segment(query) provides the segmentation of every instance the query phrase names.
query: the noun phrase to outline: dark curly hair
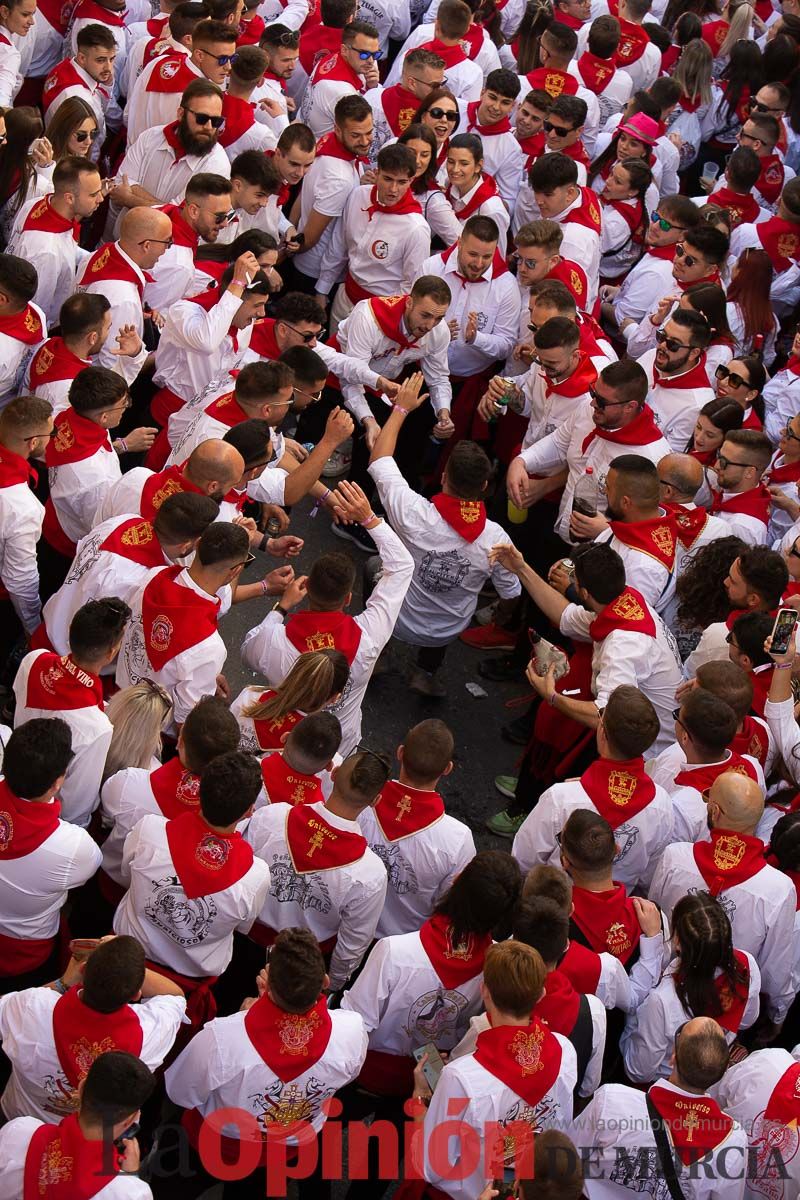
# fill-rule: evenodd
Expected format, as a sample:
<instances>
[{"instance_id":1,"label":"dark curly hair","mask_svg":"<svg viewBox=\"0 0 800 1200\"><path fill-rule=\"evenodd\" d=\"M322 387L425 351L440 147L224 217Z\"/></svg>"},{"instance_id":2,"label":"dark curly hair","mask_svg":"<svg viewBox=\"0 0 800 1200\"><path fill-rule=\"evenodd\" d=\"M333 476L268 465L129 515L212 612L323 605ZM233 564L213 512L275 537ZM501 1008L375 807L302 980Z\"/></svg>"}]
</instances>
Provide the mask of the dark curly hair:
<instances>
[{"instance_id":1,"label":"dark curly hair","mask_svg":"<svg viewBox=\"0 0 800 1200\"><path fill-rule=\"evenodd\" d=\"M717 539L701 547L689 556L684 569L678 578L676 589L678 600L678 623L684 630L705 629L709 624L724 620L729 614L730 606L723 582L733 562L747 547L740 538L732 536Z\"/></svg>"},{"instance_id":2,"label":"dark curly hair","mask_svg":"<svg viewBox=\"0 0 800 1200\"><path fill-rule=\"evenodd\" d=\"M716 971L720 968L733 993L747 989L747 975L734 957L730 920L718 900L705 891L682 897L676 905L672 915L671 926L679 946L679 963L673 977L676 995L684 1010L694 1017L702 1016L717 1017L723 1013L723 1006L715 984Z\"/></svg>"}]
</instances>

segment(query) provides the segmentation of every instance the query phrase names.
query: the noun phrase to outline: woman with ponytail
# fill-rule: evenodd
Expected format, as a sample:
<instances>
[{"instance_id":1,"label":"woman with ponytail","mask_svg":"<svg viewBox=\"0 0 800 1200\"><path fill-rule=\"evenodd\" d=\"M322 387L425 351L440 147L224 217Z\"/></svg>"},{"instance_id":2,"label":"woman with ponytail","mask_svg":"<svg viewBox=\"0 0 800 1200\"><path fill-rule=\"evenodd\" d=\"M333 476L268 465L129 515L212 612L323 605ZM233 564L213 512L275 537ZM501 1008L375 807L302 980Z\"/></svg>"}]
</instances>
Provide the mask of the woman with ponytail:
<instances>
[{"instance_id":1,"label":"woman with ponytail","mask_svg":"<svg viewBox=\"0 0 800 1200\"><path fill-rule=\"evenodd\" d=\"M657 986L634 1012L628 1015L620 1042L626 1073L636 1083L648 1083L670 1075L676 1031L688 1020L702 1016L712 1017L722 1026L729 1044L733 1043L739 1031L753 1025L759 1014L760 971L752 955L733 948L730 920L718 900L705 891L683 897L674 908L672 919L672 941L673 957Z\"/></svg>"},{"instance_id":2,"label":"woman with ponytail","mask_svg":"<svg viewBox=\"0 0 800 1200\"><path fill-rule=\"evenodd\" d=\"M752 0L728 0L721 14L703 22L702 37L711 50L714 61L714 73L717 77L732 55L733 48L740 42L751 42L752 36L753 10Z\"/></svg>"},{"instance_id":3,"label":"woman with ponytail","mask_svg":"<svg viewBox=\"0 0 800 1200\"><path fill-rule=\"evenodd\" d=\"M649 219L646 198L647 192L652 183L652 170L642 159L624 159L613 164L600 194L603 217L601 240L601 257L600 272L602 281L613 283L621 279L642 256Z\"/></svg>"},{"instance_id":4,"label":"woman with ponytail","mask_svg":"<svg viewBox=\"0 0 800 1200\"><path fill-rule=\"evenodd\" d=\"M305 716L335 704L346 686L349 676L349 667L345 655L333 648L300 654L283 681L274 689L252 686L246 687L232 703L231 710L241 727L241 749L258 754L275 752L282 748L284 736Z\"/></svg>"},{"instance_id":5,"label":"woman with ponytail","mask_svg":"<svg viewBox=\"0 0 800 1200\"><path fill-rule=\"evenodd\" d=\"M735 339L735 353L738 357L755 352L761 355L765 363L769 364L774 360L777 325L770 300L770 292L773 276L772 263L765 251L752 247L743 251L733 267L730 285L727 290L727 308L728 322Z\"/></svg>"},{"instance_id":6,"label":"woman with ponytail","mask_svg":"<svg viewBox=\"0 0 800 1200\"><path fill-rule=\"evenodd\" d=\"M742 41L733 45L728 62L712 89L712 105L703 124L703 135L711 150L729 154L736 146L738 133L750 114L750 99L758 92L764 81L762 53L756 42ZM751 11L747 5L738 11Z\"/></svg>"},{"instance_id":7,"label":"woman with ponytail","mask_svg":"<svg viewBox=\"0 0 800 1200\"><path fill-rule=\"evenodd\" d=\"M696 160L702 140L702 128L712 101L711 81L712 75L712 52L702 39L696 39L686 46L672 75L681 88L681 97L668 119L668 131L679 135L682 141L680 149L680 170L685 171Z\"/></svg>"}]
</instances>

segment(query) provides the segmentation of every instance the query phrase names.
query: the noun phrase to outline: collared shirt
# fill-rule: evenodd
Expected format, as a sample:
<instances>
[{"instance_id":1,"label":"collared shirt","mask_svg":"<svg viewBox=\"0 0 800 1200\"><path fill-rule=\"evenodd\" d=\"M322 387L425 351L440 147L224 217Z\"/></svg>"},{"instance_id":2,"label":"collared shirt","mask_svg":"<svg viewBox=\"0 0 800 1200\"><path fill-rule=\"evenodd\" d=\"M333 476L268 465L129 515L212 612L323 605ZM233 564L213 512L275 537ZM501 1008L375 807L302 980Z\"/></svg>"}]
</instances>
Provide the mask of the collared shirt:
<instances>
[{"instance_id":1,"label":"collared shirt","mask_svg":"<svg viewBox=\"0 0 800 1200\"><path fill-rule=\"evenodd\" d=\"M117 371L131 384L140 372L148 353L144 345L137 356L120 356L114 352L118 349L116 338L122 326L132 325L141 338L143 332L144 320L139 288L135 283L125 280L104 278L101 282L92 283L85 270L79 274L76 291L106 296L110 303L111 326L104 345L97 358L98 365ZM120 243L116 241L116 249L138 278L143 290L146 282L144 272L123 250Z\"/></svg>"}]
</instances>

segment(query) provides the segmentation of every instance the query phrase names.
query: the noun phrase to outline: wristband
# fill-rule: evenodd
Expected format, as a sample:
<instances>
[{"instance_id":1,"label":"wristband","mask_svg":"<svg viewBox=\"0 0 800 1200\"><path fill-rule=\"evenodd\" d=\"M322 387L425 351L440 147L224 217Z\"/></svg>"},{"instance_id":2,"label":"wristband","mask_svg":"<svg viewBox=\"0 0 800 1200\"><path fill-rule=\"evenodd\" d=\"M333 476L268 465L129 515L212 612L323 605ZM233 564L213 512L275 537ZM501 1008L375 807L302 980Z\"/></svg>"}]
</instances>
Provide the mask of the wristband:
<instances>
[{"instance_id":1,"label":"wristband","mask_svg":"<svg viewBox=\"0 0 800 1200\"><path fill-rule=\"evenodd\" d=\"M321 507L332 493L332 489L326 487L326 489L322 496L317 498L313 506L310 514L310 518L316 518L319 512Z\"/></svg>"},{"instance_id":2,"label":"wristband","mask_svg":"<svg viewBox=\"0 0 800 1200\"><path fill-rule=\"evenodd\" d=\"M395 403L392 405L393 411L399 412L404 415L409 415L410 410L407 409Z\"/></svg>"},{"instance_id":3,"label":"wristband","mask_svg":"<svg viewBox=\"0 0 800 1200\"><path fill-rule=\"evenodd\" d=\"M122 453L128 453L128 447L127 442L125 438L119 437L121 438L116 439L117 445L121 448L119 452Z\"/></svg>"},{"instance_id":4,"label":"wristband","mask_svg":"<svg viewBox=\"0 0 800 1200\"><path fill-rule=\"evenodd\" d=\"M262 595L266 596L268 593L269 585L266 579L261 579L260 583Z\"/></svg>"},{"instance_id":5,"label":"wristband","mask_svg":"<svg viewBox=\"0 0 800 1200\"><path fill-rule=\"evenodd\" d=\"M53 985L54 989L61 995L64 995L70 990L60 977L59 979L55 980Z\"/></svg>"},{"instance_id":6,"label":"wristband","mask_svg":"<svg viewBox=\"0 0 800 1200\"><path fill-rule=\"evenodd\" d=\"M362 527L366 527L366 525L375 520L378 519L376 514L374 512L370 512L370 514L363 520L357 523Z\"/></svg>"},{"instance_id":7,"label":"wristband","mask_svg":"<svg viewBox=\"0 0 800 1200\"><path fill-rule=\"evenodd\" d=\"M557 692L553 692L553 694L548 698L548 703L550 707L555 707L555 705L558 694Z\"/></svg>"},{"instance_id":8,"label":"wristband","mask_svg":"<svg viewBox=\"0 0 800 1200\"><path fill-rule=\"evenodd\" d=\"M234 279L231 282L231 286L235 286L244 289L246 289L248 285L246 280Z\"/></svg>"},{"instance_id":9,"label":"wristband","mask_svg":"<svg viewBox=\"0 0 800 1200\"><path fill-rule=\"evenodd\" d=\"M775 664L775 670L791 669L794 664L792 663L784 663L782 664Z\"/></svg>"}]
</instances>

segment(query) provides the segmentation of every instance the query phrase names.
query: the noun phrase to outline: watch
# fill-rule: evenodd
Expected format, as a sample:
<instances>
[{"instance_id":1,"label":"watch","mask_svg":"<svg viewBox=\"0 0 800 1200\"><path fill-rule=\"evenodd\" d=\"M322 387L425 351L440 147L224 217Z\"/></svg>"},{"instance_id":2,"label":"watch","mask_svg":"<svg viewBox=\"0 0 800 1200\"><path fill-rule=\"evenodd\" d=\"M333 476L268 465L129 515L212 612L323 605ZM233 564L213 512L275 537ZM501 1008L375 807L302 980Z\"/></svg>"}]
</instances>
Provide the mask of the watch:
<instances>
[{"instance_id":1,"label":"watch","mask_svg":"<svg viewBox=\"0 0 800 1200\"><path fill-rule=\"evenodd\" d=\"M288 611L281 607L281 599L278 599L272 608L271 612L279 612L285 621L288 617L290 615Z\"/></svg>"}]
</instances>

